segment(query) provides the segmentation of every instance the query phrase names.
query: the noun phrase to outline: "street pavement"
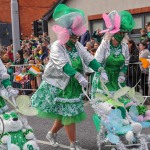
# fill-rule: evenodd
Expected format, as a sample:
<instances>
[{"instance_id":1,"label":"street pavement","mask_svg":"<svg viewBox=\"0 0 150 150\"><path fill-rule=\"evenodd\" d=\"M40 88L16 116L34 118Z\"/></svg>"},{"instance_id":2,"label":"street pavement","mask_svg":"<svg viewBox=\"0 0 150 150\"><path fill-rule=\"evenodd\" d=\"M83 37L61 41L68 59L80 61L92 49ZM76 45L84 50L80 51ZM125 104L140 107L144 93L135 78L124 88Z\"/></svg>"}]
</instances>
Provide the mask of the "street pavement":
<instances>
[{"instance_id":1,"label":"street pavement","mask_svg":"<svg viewBox=\"0 0 150 150\"><path fill-rule=\"evenodd\" d=\"M87 114L87 119L81 123L78 123L77 126L77 138L79 141L81 146L84 148L91 150L96 150L98 149L97 146L96 138L97 134L95 127L92 121L92 114L94 113L91 107L90 106L90 105L86 100L85 105L85 110ZM41 141L46 144L39 144L41 150L65 150L65 149L58 147L59 148L54 148L49 145L47 140L45 137L45 136L50 128L51 128L53 124L53 120L47 119L41 119L37 117L28 117L29 124L33 127L36 138L41 142ZM64 129L63 127L58 134L58 142L64 145L65 145L69 146L69 142Z\"/></svg>"},{"instance_id":2,"label":"street pavement","mask_svg":"<svg viewBox=\"0 0 150 150\"><path fill-rule=\"evenodd\" d=\"M66 135L64 128L61 129L58 133L58 135L57 140L60 145L61 143L61 147L55 148L49 145L49 143L45 137L47 133L51 128L53 124L54 121L49 119L42 119L35 116L33 117L27 117L29 124L33 129L34 131L34 133L39 143L40 150L62 150L69 149L69 141ZM85 111L87 114L87 119L84 121L78 124L77 125L77 140L79 140L80 144L80 146L86 149L91 150L98 150L96 136L97 138L97 132L94 125L92 120L92 116L94 113L94 112L90 105L88 101L84 101L84 105ZM150 128L143 130L143 133L150 134ZM106 147L102 149L104 150L108 150L111 148ZM149 110L150 108L150 103L147 103L147 106ZM8 105L11 111L12 107L8 104ZM62 148L62 147L66 147L67 148Z\"/></svg>"},{"instance_id":3,"label":"street pavement","mask_svg":"<svg viewBox=\"0 0 150 150\"><path fill-rule=\"evenodd\" d=\"M77 138L80 142L80 145L84 148L90 150L98 150L96 139L97 133L94 125L92 120L92 116L94 112L90 106L89 102L86 101L85 104L85 110L88 116L86 120L81 123L77 124ZM39 147L40 145L40 150L65 150L65 149L60 147L56 148L54 148L49 145L48 146L48 142L45 137L45 136L50 128L51 128L53 124L53 120L45 119L41 119L37 117L28 117L29 124L33 127L36 137L39 141L40 142ZM62 128L58 134L58 141L59 143L64 145L69 146L68 138L67 137L64 128L63 129ZM143 130L144 133L149 134L150 134L150 128ZM106 147L108 148L104 148L104 150L108 150L110 148ZM45 144L40 144L43 143Z\"/></svg>"}]
</instances>

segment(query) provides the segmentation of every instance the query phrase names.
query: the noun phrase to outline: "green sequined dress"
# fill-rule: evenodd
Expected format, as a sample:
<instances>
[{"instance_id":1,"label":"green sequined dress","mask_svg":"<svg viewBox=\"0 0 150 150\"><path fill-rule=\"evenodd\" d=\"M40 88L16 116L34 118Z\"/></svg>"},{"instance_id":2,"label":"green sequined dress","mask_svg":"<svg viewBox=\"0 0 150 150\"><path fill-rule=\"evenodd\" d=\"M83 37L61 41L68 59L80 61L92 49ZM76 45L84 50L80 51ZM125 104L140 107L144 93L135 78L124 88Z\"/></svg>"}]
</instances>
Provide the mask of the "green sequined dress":
<instances>
[{"instance_id":1,"label":"green sequined dress","mask_svg":"<svg viewBox=\"0 0 150 150\"><path fill-rule=\"evenodd\" d=\"M120 68L124 65L125 61L125 59L123 55L122 56L121 45L119 45L117 49L114 50L114 48L111 44L110 49L110 54L106 59L104 66L104 68L107 74L109 81L106 85L109 91L117 91L119 88L118 84L118 80L119 74L121 69ZM93 88L92 87L94 94L98 89L101 93L102 92L104 91L102 90L99 78L100 74L98 71L97 73L95 73L92 86ZM125 86L125 84L124 82L122 86Z\"/></svg>"},{"instance_id":2,"label":"green sequined dress","mask_svg":"<svg viewBox=\"0 0 150 150\"><path fill-rule=\"evenodd\" d=\"M113 92L117 91L119 89L118 80L119 74L121 70L122 66L124 66L125 60L124 56L122 54L122 48L120 44L118 47L114 47L111 42L110 44L110 54L107 58L104 65L104 68L107 74L109 81L106 85L111 94L111 92ZM103 89L101 87L100 78L99 80L100 75L101 74L97 72L94 76L92 86L92 97L94 98L96 92L103 93ZM126 97L127 96L123 96L118 100L121 102L125 105L132 101L132 100ZM146 111L145 106L143 109L143 106L138 106L139 115L140 114L144 114ZM126 86L126 84L125 82L121 84L122 87Z\"/></svg>"},{"instance_id":3,"label":"green sequined dress","mask_svg":"<svg viewBox=\"0 0 150 150\"><path fill-rule=\"evenodd\" d=\"M106 58L105 63L106 64L103 64L105 70L107 74L109 81L106 85L111 94L111 92L113 92L117 91L119 89L118 80L119 74L121 70L125 63L125 58L122 53L122 47L120 44L118 47L114 47L110 41L110 55ZM103 89L101 87L100 78L99 80L100 75L101 74L97 72L94 76L92 86L92 95L93 99L96 92L103 93ZM125 105L130 102L132 101L123 95L119 100ZM123 87L126 85L125 82L120 85Z\"/></svg>"},{"instance_id":4,"label":"green sequined dress","mask_svg":"<svg viewBox=\"0 0 150 150\"><path fill-rule=\"evenodd\" d=\"M68 125L72 123L76 123L80 122L86 118L86 115L83 108L82 93L82 88L78 82L74 77L70 77L70 80L65 90L62 90L43 81L42 82L39 88L33 95L31 98L32 102L32 106L37 108L39 112L38 116L44 118L51 118L61 120L63 125ZM76 49L74 49L74 50L70 52L68 50L69 55L71 60L72 66L75 70L81 73L83 69L82 62Z\"/></svg>"}]
</instances>

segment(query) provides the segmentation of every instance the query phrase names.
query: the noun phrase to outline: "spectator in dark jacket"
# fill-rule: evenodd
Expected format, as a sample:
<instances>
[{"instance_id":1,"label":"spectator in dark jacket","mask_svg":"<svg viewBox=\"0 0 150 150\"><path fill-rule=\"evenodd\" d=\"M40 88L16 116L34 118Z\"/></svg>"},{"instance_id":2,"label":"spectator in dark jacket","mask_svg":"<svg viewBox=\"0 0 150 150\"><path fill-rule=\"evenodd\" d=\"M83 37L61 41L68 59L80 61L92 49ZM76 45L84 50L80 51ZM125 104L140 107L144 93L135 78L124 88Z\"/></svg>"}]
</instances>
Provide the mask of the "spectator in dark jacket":
<instances>
[{"instance_id":1,"label":"spectator in dark jacket","mask_svg":"<svg viewBox=\"0 0 150 150\"><path fill-rule=\"evenodd\" d=\"M90 34L88 29L80 38L80 42L84 47L89 40L90 42Z\"/></svg>"},{"instance_id":2,"label":"spectator in dark jacket","mask_svg":"<svg viewBox=\"0 0 150 150\"><path fill-rule=\"evenodd\" d=\"M93 32L92 37L96 39L97 42L101 43L101 42L103 35L103 34L99 32L102 30L98 29L97 30Z\"/></svg>"},{"instance_id":3,"label":"spectator in dark jacket","mask_svg":"<svg viewBox=\"0 0 150 150\"><path fill-rule=\"evenodd\" d=\"M14 64L18 64L16 65L20 64L24 64L23 52L20 50L16 53L16 59L14 63Z\"/></svg>"},{"instance_id":4,"label":"spectator in dark jacket","mask_svg":"<svg viewBox=\"0 0 150 150\"><path fill-rule=\"evenodd\" d=\"M129 63L127 75L127 85L131 87L134 87L138 82L140 79L141 70L140 69L139 64L132 64L135 63L139 62L139 51L136 46L135 42L131 39L129 39L127 43L129 48L129 55L130 53ZM136 88L137 91L139 91L139 88L137 84Z\"/></svg>"}]
</instances>

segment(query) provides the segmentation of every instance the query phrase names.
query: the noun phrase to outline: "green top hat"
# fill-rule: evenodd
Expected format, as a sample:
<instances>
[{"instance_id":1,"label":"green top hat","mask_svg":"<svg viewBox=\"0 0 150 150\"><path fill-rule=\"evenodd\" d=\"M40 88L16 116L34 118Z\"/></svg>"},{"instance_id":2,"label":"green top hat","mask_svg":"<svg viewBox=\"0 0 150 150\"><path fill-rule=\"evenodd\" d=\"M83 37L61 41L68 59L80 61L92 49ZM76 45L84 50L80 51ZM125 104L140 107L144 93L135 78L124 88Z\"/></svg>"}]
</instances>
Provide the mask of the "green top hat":
<instances>
[{"instance_id":1,"label":"green top hat","mask_svg":"<svg viewBox=\"0 0 150 150\"><path fill-rule=\"evenodd\" d=\"M70 29L72 24L73 20L75 17L80 15L83 19L83 22L85 22L84 13L83 11L78 9L72 8L69 7L64 4L59 4L55 9L53 14L53 18L56 22L57 24L65 28Z\"/></svg>"}]
</instances>

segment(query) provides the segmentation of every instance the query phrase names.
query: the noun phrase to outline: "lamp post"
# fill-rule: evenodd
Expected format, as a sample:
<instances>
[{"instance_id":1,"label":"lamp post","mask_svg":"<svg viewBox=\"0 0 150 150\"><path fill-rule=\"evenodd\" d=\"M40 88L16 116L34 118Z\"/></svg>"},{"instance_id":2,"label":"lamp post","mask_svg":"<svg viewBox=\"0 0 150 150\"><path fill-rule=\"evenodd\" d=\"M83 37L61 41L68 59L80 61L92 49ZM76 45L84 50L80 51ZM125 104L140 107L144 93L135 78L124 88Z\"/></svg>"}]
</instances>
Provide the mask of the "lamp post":
<instances>
[{"instance_id":1,"label":"lamp post","mask_svg":"<svg viewBox=\"0 0 150 150\"><path fill-rule=\"evenodd\" d=\"M18 5L18 1L16 0L11 0L11 14L12 28L13 45L13 49L14 61L16 58L16 54L19 49L20 51L20 35L19 20Z\"/></svg>"}]
</instances>

